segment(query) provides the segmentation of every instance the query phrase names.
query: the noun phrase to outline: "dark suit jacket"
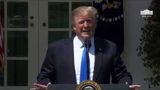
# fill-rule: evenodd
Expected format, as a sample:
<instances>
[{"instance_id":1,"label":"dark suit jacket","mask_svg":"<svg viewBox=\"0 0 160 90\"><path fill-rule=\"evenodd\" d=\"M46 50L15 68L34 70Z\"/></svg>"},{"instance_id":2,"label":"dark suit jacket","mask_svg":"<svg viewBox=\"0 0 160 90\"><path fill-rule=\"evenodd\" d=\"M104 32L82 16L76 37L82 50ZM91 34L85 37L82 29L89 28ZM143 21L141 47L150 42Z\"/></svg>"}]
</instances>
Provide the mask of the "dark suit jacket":
<instances>
[{"instance_id":1,"label":"dark suit jacket","mask_svg":"<svg viewBox=\"0 0 160 90\"><path fill-rule=\"evenodd\" d=\"M46 84L49 82L59 84L76 84L76 78L74 65L73 44L73 39L66 39L50 44L48 47L47 53L40 72L37 78L38 82L42 84ZM95 64L94 71L93 80L100 84L106 84L110 83L110 79L112 82L113 83L124 83L128 82L128 84L132 84L132 78L129 72L127 72L126 67L120 57L115 44L109 41L101 39L95 38ZM112 81L110 78L112 77Z\"/></svg>"}]
</instances>

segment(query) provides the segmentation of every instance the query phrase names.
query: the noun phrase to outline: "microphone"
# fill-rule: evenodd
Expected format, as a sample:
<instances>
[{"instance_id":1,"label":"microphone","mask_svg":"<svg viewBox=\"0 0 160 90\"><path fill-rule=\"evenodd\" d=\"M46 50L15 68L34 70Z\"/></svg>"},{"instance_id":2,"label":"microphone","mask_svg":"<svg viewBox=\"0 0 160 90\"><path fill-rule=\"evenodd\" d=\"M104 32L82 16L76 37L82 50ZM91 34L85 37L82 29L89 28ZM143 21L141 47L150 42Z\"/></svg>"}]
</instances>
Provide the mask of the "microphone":
<instances>
[{"instance_id":1,"label":"microphone","mask_svg":"<svg viewBox=\"0 0 160 90\"><path fill-rule=\"evenodd\" d=\"M90 66L89 53L89 49L91 46L91 41L92 40L88 39L86 41L85 39L84 46L86 47L87 51L87 58L88 58L86 62L87 66L87 80L90 80Z\"/></svg>"},{"instance_id":2,"label":"microphone","mask_svg":"<svg viewBox=\"0 0 160 90\"><path fill-rule=\"evenodd\" d=\"M85 40L84 45L84 46L88 49L88 51L91 46L91 40Z\"/></svg>"}]
</instances>

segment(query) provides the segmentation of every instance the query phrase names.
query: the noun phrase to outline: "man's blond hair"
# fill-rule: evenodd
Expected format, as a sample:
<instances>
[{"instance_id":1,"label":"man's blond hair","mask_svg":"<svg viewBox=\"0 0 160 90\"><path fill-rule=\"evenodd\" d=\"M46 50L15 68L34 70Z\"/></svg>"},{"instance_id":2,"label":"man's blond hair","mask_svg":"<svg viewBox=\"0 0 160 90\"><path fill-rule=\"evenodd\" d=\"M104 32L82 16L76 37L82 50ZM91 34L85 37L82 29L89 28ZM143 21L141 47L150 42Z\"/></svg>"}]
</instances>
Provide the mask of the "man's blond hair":
<instances>
[{"instance_id":1,"label":"man's blond hair","mask_svg":"<svg viewBox=\"0 0 160 90\"><path fill-rule=\"evenodd\" d=\"M75 8L72 12L72 26L74 23L74 17L80 15L82 15L86 12L92 15L92 18L96 20L97 14L97 9L91 6L81 6L77 8Z\"/></svg>"}]
</instances>

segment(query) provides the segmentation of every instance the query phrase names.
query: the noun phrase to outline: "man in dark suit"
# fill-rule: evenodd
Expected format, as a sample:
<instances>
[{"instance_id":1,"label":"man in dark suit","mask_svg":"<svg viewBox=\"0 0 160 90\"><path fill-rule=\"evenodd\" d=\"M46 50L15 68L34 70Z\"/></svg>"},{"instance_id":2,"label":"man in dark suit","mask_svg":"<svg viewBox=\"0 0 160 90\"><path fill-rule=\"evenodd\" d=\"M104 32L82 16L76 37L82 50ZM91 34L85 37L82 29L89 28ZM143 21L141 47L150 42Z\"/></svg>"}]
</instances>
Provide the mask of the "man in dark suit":
<instances>
[{"instance_id":1,"label":"man in dark suit","mask_svg":"<svg viewBox=\"0 0 160 90\"><path fill-rule=\"evenodd\" d=\"M53 84L79 84L80 82L80 74L81 64L82 52L84 48L83 45L86 41L90 41L89 54L89 79L94 81L100 84L106 84L110 83L110 79L112 76L112 83L121 83L128 84L130 85L130 89L135 90L136 88L136 90L141 86L137 85L131 85L132 83L132 78L129 72L128 73L126 67L124 64L117 50L117 48L115 44L110 41L94 37L96 25L96 19L97 11L94 7L86 6L82 6L73 10L72 15L72 21L73 29L75 33L76 34L74 38L62 40L50 44L48 47L47 53L40 72L37 79L39 83L35 83L34 86L36 90L47 90L48 85L52 83Z\"/></svg>"}]
</instances>

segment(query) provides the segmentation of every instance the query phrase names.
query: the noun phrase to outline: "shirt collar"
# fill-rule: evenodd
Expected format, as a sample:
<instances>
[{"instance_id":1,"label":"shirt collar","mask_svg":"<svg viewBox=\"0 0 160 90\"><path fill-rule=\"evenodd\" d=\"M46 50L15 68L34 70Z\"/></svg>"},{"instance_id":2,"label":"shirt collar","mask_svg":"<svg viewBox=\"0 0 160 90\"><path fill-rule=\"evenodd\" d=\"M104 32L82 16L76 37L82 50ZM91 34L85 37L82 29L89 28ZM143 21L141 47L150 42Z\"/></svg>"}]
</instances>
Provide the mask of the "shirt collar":
<instances>
[{"instance_id":1,"label":"shirt collar","mask_svg":"<svg viewBox=\"0 0 160 90\"><path fill-rule=\"evenodd\" d=\"M83 44L83 42L77 37L79 36L75 36L74 39L74 43L76 48L82 48ZM94 48L94 37L92 37L91 40L91 48L90 46L91 49Z\"/></svg>"}]
</instances>

